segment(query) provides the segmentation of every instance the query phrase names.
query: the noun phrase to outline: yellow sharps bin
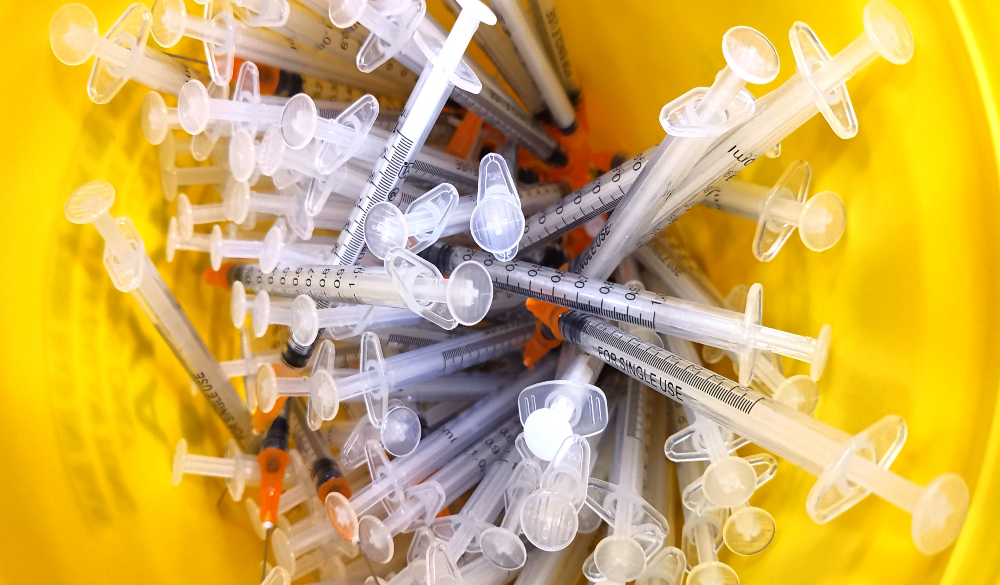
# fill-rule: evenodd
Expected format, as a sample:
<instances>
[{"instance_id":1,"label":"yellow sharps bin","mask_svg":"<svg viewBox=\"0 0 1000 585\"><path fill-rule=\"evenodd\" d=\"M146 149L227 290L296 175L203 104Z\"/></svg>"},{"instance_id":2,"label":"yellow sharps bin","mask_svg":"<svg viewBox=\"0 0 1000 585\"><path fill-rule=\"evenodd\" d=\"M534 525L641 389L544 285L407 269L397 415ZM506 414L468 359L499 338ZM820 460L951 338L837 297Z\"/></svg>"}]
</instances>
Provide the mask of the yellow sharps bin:
<instances>
[{"instance_id":1,"label":"yellow sharps bin","mask_svg":"<svg viewBox=\"0 0 1000 585\"><path fill-rule=\"evenodd\" d=\"M908 440L892 469L922 485L944 471L955 471L967 480L973 499L964 531L953 548L926 558L911 544L908 515L873 497L822 527L809 520L803 505L814 478L787 463L754 501L774 514L779 531L770 549L757 558L726 557L745 583L907 583L982 584L1000 582L1000 544L989 528L1000 516L1000 420L996 403L1000 346L1000 202L1000 114L1000 4L989 0L897 0L916 38L915 56L903 67L879 60L848 83L861 128L856 138L841 141L818 115L784 141L782 157L753 164L743 178L767 184L797 157L813 164L815 190L834 190L847 202L848 228L840 244L819 255L792 240L775 261L763 265L750 255L753 224L698 207L676 225L718 288L761 281L765 291L764 324L811 335L825 322L833 325L833 347L815 417L853 434L889 413L907 420ZM138 110L146 89L131 82L109 105L96 106L84 91L90 65L72 68L57 62L48 46L48 23L63 1L7 2L4 9L4 60L9 73L3 91L6 131L0 245L7 275L1 285L3 387L0 426L5 461L0 491L0 583L250 583L259 578L260 545L240 504L229 500L218 481L188 479L177 489L169 481L174 444L184 436L193 452L220 455L228 434L200 396L191 396L183 371L129 296L114 289L101 263L103 242L95 231L66 222L61 209L69 193L88 180L108 180L118 188L113 214L132 217L163 276L220 360L236 355L225 292L201 282L207 259L189 255L171 264L164 262L164 229L173 210L159 192L156 151L138 131ZM863 2L697 2L562 0L559 5L567 47L584 89L594 149L638 153L663 137L656 117L661 106L692 87L708 85L722 64L721 35L735 24L755 27L774 41L784 65L774 86L795 72L786 32L795 21L807 22L834 53L862 32ZM104 0L91 4L103 32L129 4ZM449 26L452 18L433 0L429 10Z\"/></svg>"}]
</instances>

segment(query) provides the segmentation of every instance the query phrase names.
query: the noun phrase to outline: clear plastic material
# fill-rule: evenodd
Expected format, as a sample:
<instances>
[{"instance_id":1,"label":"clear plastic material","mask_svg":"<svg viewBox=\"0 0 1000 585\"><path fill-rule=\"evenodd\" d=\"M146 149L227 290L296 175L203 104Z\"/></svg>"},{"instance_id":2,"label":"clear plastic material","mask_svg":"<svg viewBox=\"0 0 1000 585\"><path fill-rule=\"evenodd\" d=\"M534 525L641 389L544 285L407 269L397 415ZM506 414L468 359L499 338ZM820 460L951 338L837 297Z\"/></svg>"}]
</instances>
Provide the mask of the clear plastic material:
<instances>
[{"instance_id":1,"label":"clear plastic material","mask_svg":"<svg viewBox=\"0 0 1000 585\"><path fill-rule=\"evenodd\" d=\"M721 183L702 201L704 205L756 221L757 227L751 249L757 259L765 262L772 260L796 228L803 243L810 250L823 251L833 246L840 238L846 226L846 211L843 201L835 193L828 191L821 192L807 199L811 170L807 162L800 160L792 162L771 189L735 180Z\"/></svg>"},{"instance_id":2,"label":"clear plastic material","mask_svg":"<svg viewBox=\"0 0 1000 585\"><path fill-rule=\"evenodd\" d=\"M593 385L570 379L561 379L541 383L525 389L518 398L518 405L527 445L534 455L545 461L551 461L562 444L572 435L587 437L601 432L606 428L608 421L607 399L601 389Z\"/></svg>"},{"instance_id":3,"label":"clear plastic material","mask_svg":"<svg viewBox=\"0 0 1000 585\"><path fill-rule=\"evenodd\" d=\"M585 502L590 471L591 449L587 440L579 435L571 435L561 445L542 475L539 489L528 496L522 504L520 523L525 537L540 550L553 551L564 549L576 535L579 524L578 513Z\"/></svg>"},{"instance_id":4,"label":"clear plastic material","mask_svg":"<svg viewBox=\"0 0 1000 585\"><path fill-rule=\"evenodd\" d=\"M592 478L588 482L587 505L610 526L609 534L597 544L593 554L594 569L605 579L617 583L626 583L639 578L647 569L647 562L662 548L669 529L666 519L640 495L645 476L644 461L647 434L645 426L646 410L646 391L637 381L629 380L624 401L617 406L615 429L615 446L608 482Z\"/></svg>"},{"instance_id":5,"label":"clear plastic material","mask_svg":"<svg viewBox=\"0 0 1000 585\"><path fill-rule=\"evenodd\" d=\"M349 305L319 309L311 297L302 294L292 302L292 321L290 327L294 340L301 345L309 345L313 343L321 330L334 339L344 339L358 336L369 330L377 330L420 323L425 319L407 309L388 307L376 307L359 305L353 306Z\"/></svg>"},{"instance_id":6,"label":"clear plastic material","mask_svg":"<svg viewBox=\"0 0 1000 585\"><path fill-rule=\"evenodd\" d=\"M729 305L694 264L664 239L660 238L638 250L634 255L648 271L663 283L672 294L689 301L721 307ZM815 381L808 376L798 375L786 378L763 352L756 352L753 364L754 377L770 392L772 398L806 414L813 414L819 399L819 389ZM709 349L717 349L706 346L703 353L708 364L721 360L722 354L709 359ZM738 361L735 354L730 353L735 365Z\"/></svg>"},{"instance_id":7,"label":"clear plastic material","mask_svg":"<svg viewBox=\"0 0 1000 585\"><path fill-rule=\"evenodd\" d=\"M516 0L495 0L490 4L502 19L504 28L545 103L557 127L566 134L572 133L576 127L576 118L574 108L562 85L559 75L548 56L540 38L536 34L522 3Z\"/></svg>"},{"instance_id":8,"label":"clear plastic material","mask_svg":"<svg viewBox=\"0 0 1000 585\"><path fill-rule=\"evenodd\" d=\"M324 264L314 266L281 261L296 267L281 269L284 274L293 273L303 278L257 280L253 274L244 275L246 285L268 290L271 294L294 297L305 294L316 300L353 304L407 308L444 329L454 329L458 324L471 325L481 321L491 307L493 288L487 272L476 263L469 263L456 269L448 279L443 278L439 270L425 260L405 249L397 248L388 255L385 267L359 267ZM262 270L272 268L278 261L262 258ZM253 248L252 252L259 253L265 250L269 240L265 237L265 243ZM282 244L275 243L273 249L283 251ZM302 306L300 311L308 312L308 307ZM301 314L303 320L309 319L309 315ZM274 234L276 240L281 234Z\"/></svg>"},{"instance_id":9,"label":"clear plastic material","mask_svg":"<svg viewBox=\"0 0 1000 585\"><path fill-rule=\"evenodd\" d=\"M407 457L395 459L386 466L371 469L373 480L369 485L356 492L349 500L338 493L332 491L326 500L326 508L331 523L345 539L354 539L357 535L359 515L364 515L394 492L398 492L410 485L416 485L479 439L488 429L493 428L506 418L514 414L514 404L517 394L526 386L542 380L554 373L554 363L550 361L520 375L512 385L477 402L422 441L415 451Z\"/></svg>"},{"instance_id":10,"label":"clear plastic material","mask_svg":"<svg viewBox=\"0 0 1000 585\"><path fill-rule=\"evenodd\" d=\"M391 95L398 94L398 86L379 78L361 76L347 64L331 56L306 47L293 48L277 42L271 37L236 20L223 4L210 0L205 5L204 18L187 14L184 4L181 0L158 0L152 4L152 34L157 43L166 48L174 46L186 36L203 42L212 79L220 84L227 84L231 80L237 55L244 60L268 65L303 75L327 80L336 83L350 78L357 86Z\"/></svg>"},{"instance_id":11,"label":"clear plastic material","mask_svg":"<svg viewBox=\"0 0 1000 585\"><path fill-rule=\"evenodd\" d=\"M364 334L361 341L361 370L358 374L337 379L331 387L315 396L310 395L310 406L322 420L330 420L335 416L341 401L364 395L371 424L383 429L383 439L386 433L382 423L388 412L388 393L411 384L454 372L519 349L532 333L534 325L522 323L497 326L418 349L386 359L382 358L378 337L369 331ZM419 421L413 421L416 429L411 429L419 441Z\"/></svg>"},{"instance_id":12,"label":"clear plastic material","mask_svg":"<svg viewBox=\"0 0 1000 585\"><path fill-rule=\"evenodd\" d=\"M79 65L87 61L91 56L95 58L87 88L90 99L97 104L107 104L130 78L154 90L176 96L184 84L192 79L201 77L196 71L185 66L178 61L146 46L153 20L149 8L141 4L132 4L103 37L99 35L97 21L92 11L81 3L65 4L54 16L49 27L49 43L57 59L66 65Z\"/></svg>"},{"instance_id":13,"label":"clear plastic material","mask_svg":"<svg viewBox=\"0 0 1000 585\"><path fill-rule=\"evenodd\" d=\"M414 530L420 526L430 526L439 511L450 504L486 477L490 477L494 468L504 470L508 467L501 461L513 447L514 437L520 429L516 419L512 417L502 423L499 428L461 455L450 461L421 484L407 488L403 494L394 494L385 501L390 512L384 521L368 514L359 520L359 539L362 548L368 556L377 562L385 563L391 559L394 552L393 537L401 532ZM474 517L466 516L465 509L471 505L467 502L460 520L454 517L449 518L447 534L454 536L456 530L472 530L475 526ZM472 540L473 533L461 549L452 552L447 562L451 562L464 551ZM458 546L465 537L461 535L454 545ZM482 449L482 444L491 445L489 449ZM435 522L439 530L443 529L440 522ZM503 496L501 491L496 500Z\"/></svg>"},{"instance_id":14,"label":"clear plastic material","mask_svg":"<svg viewBox=\"0 0 1000 585\"><path fill-rule=\"evenodd\" d=\"M484 266L495 283L506 291L640 326L661 333L720 348L750 357L756 351L768 351L810 363L812 379L821 377L828 356L831 332L828 325L822 328L818 338L809 338L760 325L760 298L749 303L745 314L644 291L636 291L626 286L592 279L536 265L523 261L497 262L491 255L455 246L441 248L441 255L429 254L444 271L460 262L477 262ZM748 381L754 369L749 365L740 370L741 380Z\"/></svg>"},{"instance_id":15,"label":"clear plastic material","mask_svg":"<svg viewBox=\"0 0 1000 585\"><path fill-rule=\"evenodd\" d=\"M165 284L146 252L144 243L131 220L127 217L113 218L108 211L114 202L115 190L111 183L96 181L82 186L72 193L64 206L64 215L74 224L93 224L105 241L104 264L113 283L119 291L130 292L195 383L238 442L245 447L255 439L249 410L202 339Z\"/></svg>"},{"instance_id":16,"label":"clear plastic material","mask_svg":"<svg viewBox=\"0 0 1000 585\"><path fill-rule=\"evenodd\" d=\"M390 202L379 203L372 207L365 219L365 237L367 246L376 257L384 260L395 248L404 248L414 253L418 253L437 241L450 221L450 217L457 204L459 198L457 190L450 184L444 183L430 190L410 204L405 214Z\"/></svg>"},{"instance_id":17,"label":"clear plastic material","mask_svg":"<svg viewBox=\"0 0 1000 585\"><path fill-rule=\"evenodd\" d=\"M969 504L969 493L963 479L955 474L943 474L923 488L887 470L905 437L905 427L895 423L879 427L852 437L747 388L734 383L695 364L645 342L597 319L580 313L566 313L560 319L560 331L585 351L624 372L644 372L643 382L677 401L680 386L684 402L718 424L722 424L764 448L819 477L807 500L810 516L819 523L829 521L872 492L912 515L911 529L914 543L922 553L931 554L941 551L954 541L962 527Z\"/></svg>"},{"instance_id":18,"label":"clear plastic material","mask_svg":"<svg viewBox=\"0 0 1000 585\"><path fill-rule=\"evenodd\" d=\"M779 67L777 52L765 36L749 27L734 27L724 35L722 46L727 65L716 77L712 87L693 90L665 106L660 113L661 126L675 139L662 142L653 156L654 160L638 176L619 206L589 248L572 263L573 271L588 277L608 278L621 260L640 244L635 241L642 234L649 221L666 202L667 196L673 199L675 188L716 141L722 135L743 123L753 114L753 98L742 89L746 83L768 83L776 77Z\"/></svg>"},{"instance_id":19,"label":"clear plastic material","mask_svg":"<svg viewBox=\"0 0 1000 585\"><path fill-rule=\"evenodd\" d=\"M796 23L789 33L799 71L777 89L756 100L756 115L739 129L725 137L709 150L670 196L674 204L663 207L638 243L642 244L701 200L698 194L710 194L713 188L730 179L758 159L760 154L770 153L778 143L820 111L839 136L847 138L857 131L857 124L844 82L881 55L894 64L906 63L913 54L913 38L902 14L885 0L874 0L865 7L864 18L865 33L834 57L830 57L813 31L804 23ZM530 250L556 238L617 206L624 196L620 189L627 189L648 165L658 147L647 150L528 219L521 245L523 251Z\"/></svg>"},{"instance_id":20,"label":"clear plastic material","mask_svg":"<svg viewBox=\"0 0 1000 585\"><path fill-rule=\"evenodd\" d=\"M387 200L398 189L406 175L405 169L413 162L416 152L421 149L455 82L455 73L466 49L480 23L495 24L496 18L486 6L477 0L462 0L463 8L439 52L429 60L429 66L425 67L416 86L404 106L407 115L401 119L386 144L383 156L377 161L370 180L359 199L357 208L339 235L336 256L332 263L350 265L356 264L365 250L364 233L365 217L374 205ZM340 20L336 17L331 3L331 18L336 25ZM359 54L359 65L364 53L364 47ZM373 12L361 6L365 13Z\"/></svg>"}]
</instances>

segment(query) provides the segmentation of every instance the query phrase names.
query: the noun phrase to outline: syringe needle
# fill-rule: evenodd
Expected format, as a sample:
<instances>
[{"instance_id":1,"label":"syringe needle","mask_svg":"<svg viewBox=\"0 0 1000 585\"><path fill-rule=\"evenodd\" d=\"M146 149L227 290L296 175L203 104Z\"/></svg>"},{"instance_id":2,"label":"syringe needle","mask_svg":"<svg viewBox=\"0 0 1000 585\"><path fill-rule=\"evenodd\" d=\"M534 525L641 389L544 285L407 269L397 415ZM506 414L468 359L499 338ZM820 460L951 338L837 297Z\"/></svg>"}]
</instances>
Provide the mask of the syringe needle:
<instances>
[{"instance_id":1,"label":"syringe needle","mask_svg":"<svg viewBox=\"0 0 1000 585\"><path fill-rule=\"evenodd\" d=\"M361 555L370 573L373 580L373 585L379 585L380 581L373 567L369 558L365 553L363 549L358 549L361 551Z\"/></svg>"},{"instance_id":2,"label":"syringe needle","mask_svg":"<svg viewBox=\"0 0 1000 585\"><path fill-rule=\"evenodd\" d=\"M262 568L261 581L263 583L266 577L267 571L267 558L269 547L269 545L274 528L273 525L266 527L263 558L261 565Z\"/></svg>"}]
</instances>

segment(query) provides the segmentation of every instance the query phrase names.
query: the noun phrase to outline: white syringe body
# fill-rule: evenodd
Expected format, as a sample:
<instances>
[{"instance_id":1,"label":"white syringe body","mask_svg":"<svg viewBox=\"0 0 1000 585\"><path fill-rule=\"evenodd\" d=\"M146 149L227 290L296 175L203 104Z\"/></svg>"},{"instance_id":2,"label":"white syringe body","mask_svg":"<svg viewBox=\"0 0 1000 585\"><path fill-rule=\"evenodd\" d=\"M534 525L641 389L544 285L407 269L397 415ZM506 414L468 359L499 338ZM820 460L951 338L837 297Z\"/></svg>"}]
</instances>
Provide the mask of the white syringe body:
<instances>
[{"instance_id":1,"label":"white syringe body","mask_svg":"<svg viewBox=\"0 0 1000 585\"><path fill-rule=\"evenodd\" d=\"M172 58L148 46L141 47L142 55L133 63L135 47L128 47L118 44L112 40L87 30L76 31L80 38L74 40L83 45L93 43L95 61L100 59L111 74L134 80L151 89L176 96L185 83L194 78L202 78L193 70L188 68ZM102 96L99 103L105 103L114 96Z\"/></svg>"},{"instance_id":2,"label":"white syringe body","mask_svg":"<svg viewBox=\"0 0 1000 585\"><path fill-rule=\"evenodd\" d=\"M236 21L228 15L222 18L217 17L211 21L189 14L182 14L172 8L167 8L163 17L163 25L171 30L201 41L223 52L231 51L242 59L337 83L343 82L346 78L379 92L398 96L400 90L380 78L357 76L358 72L341 61L314 50L305 48L297 49L279 44L281 37L267 31L258 30Z\"/></svg>"},{"instance_id":3,"label":"white syringe body","mask_svg":"<svg viewBox=\"0 0 1000 585\"><path fill-rule=\"evenodd\" d=\"M663 283L669 292L678 297L703 305L721 307L725 306L725 301L707 278L690 263L684 261L683 257L668 257L668 252L679 252L676 248L663 249L666 244L654 243L639 248L635 253L636 258L643 264L645 268ZM786 381L785 377L762 352L757 352L754 356L753 369L754 377L770 389L772 393L778 390ZM738 363L736 354L730 351L725 353L734 364Z\"/></svg>"},{"instance_id":4,"label":"white syringe body","mask_svg":"<svg viewBox=\"0 0 1000 585\"><path fill-rule=\"evenodd\" d=\"M296 264L296 268L279 268L267 274L257 266L240 267L242 273L240 278L249 289L267 292L272 295L291 297L307 295L316 300L328 301L337 304L371 305L385 307L407 308L407 305L384 267L363 267L326 264L312 266L297 264L293 255L285 255L283 248L281 260L286 264ZM418 302L445 302L447 281L443 279L418 277L410 289ZM307 263L315 258L306 257Z\"/></svg>"},{"instance_id":5,"label":"white syringe body","mask_svg":"<svg viewBox=\"0 0 1000 585\"><path fill-rule=\"evenodd\" d=\"M843 83L878 57L878 53L867 35L861 35L823 66L810 73L808 79L799 72L776 89L758 100L754 116L708 152L687 176L675 192L673 204L662 207L641 240L643 244L707 195L716 182L728 180L819 112L816 102L838 85Z\"/></svg>"}]
</instances>

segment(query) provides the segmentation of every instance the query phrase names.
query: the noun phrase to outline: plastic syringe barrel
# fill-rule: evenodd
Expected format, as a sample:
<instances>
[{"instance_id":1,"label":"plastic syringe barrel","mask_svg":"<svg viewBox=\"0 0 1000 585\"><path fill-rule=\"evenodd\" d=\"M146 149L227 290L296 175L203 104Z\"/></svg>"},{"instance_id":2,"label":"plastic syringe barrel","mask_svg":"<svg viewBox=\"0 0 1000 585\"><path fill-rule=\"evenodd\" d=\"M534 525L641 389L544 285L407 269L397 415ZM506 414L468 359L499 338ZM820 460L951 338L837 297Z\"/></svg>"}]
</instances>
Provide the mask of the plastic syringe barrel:
<instances>
[{"instance_id":1,"label":"plastic syringe barrel","mask_svg":"<svg viewBox=\"0 0 1000 585\"><path fill-rule=\"evenodd\" d=\"M395 389L467 368L521 348L534 332L534 322L519 322L497 326L393 356L385 360L385 378L390 389ZM352 376L336 379L337 395L344 400L377 389L378 379L371 369Z\"/></svg>"},{"instance_id":2,"label":"plastic syringe barrel","mask_svg":"<svg viewBox=\"0 0 1000 585\"><path fill-rule=\"evenodd\" d=\"M457 246L436 243L419 254L439 268L443 274L448 274L461 262L471 260L482 264L493 280L495 290L505 291L611 319L626 322L656 331L731 351L741 351L742 314L732 311L648 292L636 292L625 286L539 266L523 261L497 261L492 255ZM751 343L754 348L773 352L800 360L809 361L813 359L810 353L822 349L822 344L815 339L762 326L754 327Z\"/></svg>"},{"instance_id":3,"label":"plastic syringe barrel","mask_svg":"<svg viewBox=\"0 0 1000 585\"><path fill-rule=\"evenodd\" d=\"M307 295L314 299L343 303L406 308L405 303L383 267L366 267L322 265L293 267L281 266L265 273L258 264L234 264L228 276L230 282L241 281L247 289L258 293L263 291L275 296L292 297ZM352 293L352 289L364 291L361 297Z\"/></svg>"},{"instance_id":4,"label":"plastic syringe barrel","mask_svg":"<svg viewBox=\"0 0 1000 585\"><path fill-rule=\"evenodd\" d=\"M180 61L148 46L143 49L144 56L133 73L131 79L159 92L177 96L184 84L193 79L207 82L207 77Z\"/></svg>"},{"instance_id":5,"label":"plastic syringe barrel","mask_svg":"<svg viewBox=\"0 0 1000 585\"><path fill-rule=\"evenodd\" d=\"M609 482L629 490L637 494L641 492L644 476L643 458L645 454L644 444L645 432L645 403L642 386L633 380L629 380L624 400L619 403L616 419L613 463L609 475Z\"/></svg>"},{"instance_id":6,"label":"plastic syringe barrel","mask_svg":"<svg viewBox=\"0 0 1000 585\"><path fill-rule=\"evenodd\" d=\"M504 494L507 485L513 477L515 469L523 458L511 442L490 466L486 473L461 510L463 516L488 523L494 520L503 508L505 503ZM461 525L448 542L448 551L454 559L460 557L478 534L477 530L469 526Z\"/></svg>"},{"instance_id":7,"label":"plastic syringe barrel","mask_svg":"<svg viewBox=\"0 0 1000 585\"><path fill-rule=\"evenodd\" d=\"M659 392L781 457L818 477L844 454L844 432L829 426L746 387L629 334L595 317L572 310L559 318L559 329L563 336L581 349ZM852 452L847 454L845 469L847 480L909 512L915 508L923 488Z\"/></svg>"},{"instance_id":8,"label":"plastic syringe barrel","mask_svg":"<svg viewBox=\"0 0 1000 585\"><path fill-rule=\"evenodd\" d=\"M498 26L479 27L474 37L477 43L497 69L500 74L512 89L514 93L525 105L530 113L537 116L545 111L546 107L539 94L538 90L506 35ZM458 3L454 0L445 0L444 5L453 14L457 14L461 9Z\"/></svg>"},{"instance_id":9,"label":"plastic syringe barrel","mask_svg":"<svg viewBox=\"0 0 1000 585\"><path fill-rule=\"evenodd\" d=\"M554 361L549 360L518 376L515 382L503 390L481 400L447 423L430 436L423 439L414 452L404 457L393 460L390 465L396 476L403 485L414 485L423 480L478 439L489 429L495 427L517 409L517 397L524 388L549 378L554 372ZM392 483L380 480L362 488L349 501L357 516L361 516L392 492Z\"/></svg>"},{"instance_id":10,"label":"plastic syringe barrel","mask_svg":"<svg viewBox=\"0 0 1000 585\"><path fill-rule=\"evenodd\" d=\"M471 165L459 158L434 148L424 146L417 153L408 169L407 180L436 185L448 182L461 192L474 191L478 188L478 166ZM373 126L355 158L371 163L376 162L381 155L391 134Z\"/></svg>"},{"instance_id":11,"label":"plastic syringe barrel","mask_svg":"<svg viewBox=\"0 0 1000 585\"><path fill-rule=\"evenodd\" d=\"M477 449L474 454L471 449L465 458L452 460L430 478L439 483L446 493L445 506L449 504L481 481L490 467L506 455L513 447L515 438L521 431L520 417L514 416L509 418L480 442L488 447L484 449Z\"/></svg>"},{"instance_id":12,"label":"plastic syringe barrel","mask_svg":"<svg viewBox=\"0 0 1000 585\"><path fill-rule=\"evenodd\" d=\"M212 354L171 292L150 259L146 257L144 270L139 286L130 292L196 385L236 440L244 450L255 447L256 442L250 411L227 377L220 364Z\"/></svg>"}]
</instances>

